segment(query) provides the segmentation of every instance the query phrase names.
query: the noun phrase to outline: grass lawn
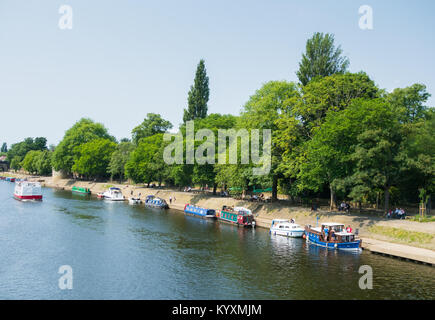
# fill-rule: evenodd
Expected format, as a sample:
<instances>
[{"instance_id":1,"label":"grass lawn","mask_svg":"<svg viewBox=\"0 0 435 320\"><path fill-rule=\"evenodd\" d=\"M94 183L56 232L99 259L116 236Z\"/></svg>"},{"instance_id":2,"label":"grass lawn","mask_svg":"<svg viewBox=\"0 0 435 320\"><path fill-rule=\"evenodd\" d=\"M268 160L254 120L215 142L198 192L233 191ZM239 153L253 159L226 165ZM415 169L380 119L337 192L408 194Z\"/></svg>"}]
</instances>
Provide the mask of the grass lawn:
<instances>
[{"instance_id":1,"label":"grass lawn","mask_svg":"<svg viewBox=\"0 0 435 320\"><path fill-rule=\"evenodd\" d=\"M392 227L378 226L373 226L369 228L369 232L386 236L402 241L409 243L414 242L422 244L430 243L434 236L430 234L422 232L410 231Z\"/></svg>"}]
</instances>

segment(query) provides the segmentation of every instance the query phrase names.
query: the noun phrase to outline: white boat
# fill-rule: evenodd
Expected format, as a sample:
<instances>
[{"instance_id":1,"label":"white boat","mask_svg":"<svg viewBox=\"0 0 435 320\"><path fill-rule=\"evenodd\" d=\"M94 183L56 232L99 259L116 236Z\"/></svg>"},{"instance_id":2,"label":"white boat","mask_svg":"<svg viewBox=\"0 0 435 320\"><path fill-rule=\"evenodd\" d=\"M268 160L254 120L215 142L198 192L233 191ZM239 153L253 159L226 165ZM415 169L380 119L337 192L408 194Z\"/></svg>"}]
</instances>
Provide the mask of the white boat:
<instances>
[{"instance_id":1,"label":"white boat","mask_svg":"<svg viewBox=\"0 0 435 320\"><path fill-rule=\"evenodd\" d=\"M42 201L42 192L40 183L38 182L18 181L20 182L16 182L14 192L14 198L21 201Z\"/></svg>"},{"instance_id":2,"label":"white boat","mask_svg":"<svg viewBox=\"0 0 435 320\"><path fill-rule=\"evenodd\" d=\"M301 226L286 219L274 219L272 222L270 229L270 233L276 235L278 235L290 237L302 237L304 234L305 230Z\"/></svg>"},{"instance_id":3,"label":"white boat","mask_svg":"<svg viewBox=\"0 0 435 320\"><path fill-rule=\"evenodd\" d=\"M136 204L140 204L141 202L140 198L138 198L130 197L129 199L128 197L129 204L133 205Z\"/></svg>"},{"instance_id":4,"label":"white boat","mask_svg":"<svg viewBox=\"0 0 435 320\"><path fill-rule=\"evenodd\" d=\"M110 188L102 194L104 198L104 199L112 201L124 201L125 199L120 189L115 187L112 187Z\"/></svg>"}]
</instances>

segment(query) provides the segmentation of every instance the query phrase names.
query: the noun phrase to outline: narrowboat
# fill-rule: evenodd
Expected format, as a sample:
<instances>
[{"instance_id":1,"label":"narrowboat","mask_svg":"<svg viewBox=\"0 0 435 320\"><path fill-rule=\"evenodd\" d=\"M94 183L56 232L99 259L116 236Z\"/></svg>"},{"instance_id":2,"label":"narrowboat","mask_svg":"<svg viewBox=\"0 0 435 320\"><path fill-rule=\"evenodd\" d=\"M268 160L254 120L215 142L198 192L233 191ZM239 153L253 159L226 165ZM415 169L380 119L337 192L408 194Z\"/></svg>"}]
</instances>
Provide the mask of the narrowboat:
<instances>
[{"instance_id":1,"label":"narrowboat","mask_svg":"<svg viewBox=\"0 0 435 320\"><path fill-rule=\"evenodd\" d=\"M356 238L356 236L353 232L349 232L344 228L344 224L338 223L322 223L320 227L313 227L310 225L305 227L305 237L308 243L312 243L329 249L346 250L360 250L361 248L362 240Z\"/></svg>"},{"instance_id":2,"label":"narrowboat","mask_svg":"<svg viewBox=\"0 0 435 320\"><path fill-rule=\"evenodd\" d=\"M22 181L16 183L14 191L14 198L21 201L42 201L42 193L41 186L39 182L34 182Z\"/></svg>"},{"instance_id":3,"label":"narrowboat","mask_svg":"<svg viewBox=\"0 0 435 320\"><path fill-rule=\"evenodd\" d=\"M213 209L208 209L189 204L185 204L184 210L185 214L190 215L197 217L204 218L212 219L216 219L216 211Z\"/></svg>"},{"instance_id":4,"label":"narrowboat","mask_svg":"<svg viewBox=\"0 0 435 320\"><path fill-rule=\"evenodd\" d=\"M6 177L5 181L11 182L15 182L16 180L16 178L10 177Z\"/></svg>"},{"instance_id":5,"label":"narrowboat","mask_svg":"<svg viewBox=\"0 0 435 320\"><path fill-rule=\"evenodd\" d=\"M112 187L110 188L102 194L102 195L105 200L116 201L124 201L125 199L120 189L115 187Z\"/></svg>"},{"instance_id":6,"label":"narrowboat","mask_svg":"<svg viewBox=\"0 0 435 320\"><path fill-rule=\"evenodd\" d=\"M286 219L273 219L272 222L270 229L270 234L277 235L279 235L289 237L302 237L304 234L305 230L299 225L295 223Z\"/></svg>"},{"instance_id":7,"label":"narrowboat","mask_svg":"<svg viewBox=\"0 0 435 320\"><path fill-rule=\"evenodd\" d=\"M89 188L88 188L73 186L72 188L72 192L78 193L81 194L89 194L87 195L91 194L91 192Z\"/></svg>"},{"instance_id":8,"label":"narrowboat","mask_svg":"<svg viewBox=\"0 0 435 320\"><path fill-rule=\"evenodd\" d=\"M222 210L218 213L217 217L220 221L227 222L234 224L238 226L247 227L255 227L255 223L254 218L250 210L242 207L236 207L234 208L226 206L223 206Z\"/></svg>"},{"instance_id":9,"label":"narrowboat","mask_svg":"<svg viewBox=\"0 0 435 320\"><path fill-rule=\"evenodd\" d=\"M145 206L153 208L168 209L169 207L165 200L154 196L155 195L148 195L146 198L145 202Z\"/></svg>"}]
</instances>

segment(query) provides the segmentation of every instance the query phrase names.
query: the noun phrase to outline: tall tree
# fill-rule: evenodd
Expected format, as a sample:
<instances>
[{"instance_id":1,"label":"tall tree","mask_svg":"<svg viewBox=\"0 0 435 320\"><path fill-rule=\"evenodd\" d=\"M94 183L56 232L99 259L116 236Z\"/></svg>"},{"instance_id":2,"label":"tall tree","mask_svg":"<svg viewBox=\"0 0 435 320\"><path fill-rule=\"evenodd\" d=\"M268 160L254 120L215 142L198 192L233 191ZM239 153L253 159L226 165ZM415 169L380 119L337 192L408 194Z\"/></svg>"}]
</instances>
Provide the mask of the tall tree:
<instances>
[{"instance_id":1,"label":"tall tree","mask_svg":"<svg viewBox=\"0 0 435 320\"><path fill-rule=\"evenodd\" d=\"M122 181L124 177L125 168L125 164L126 164L129 158L130 154L134 149L134 144L129 141L124 141L119 144L116 149L113 153L110 160L108 167L108 172L110 173L112 178L116 176Z\"/></svg>"},{"instance_id":2,"label":"tall tree","mask_svg":"<svg viewBox=\"0 0 435 320\"><path fill-rule=\"evenodd\" d=\"M6 153L8 151L6 142L5 141L2 145L0 152Z\"/></svg>"},{"instance_id":3,"label":"tall tree","mask_svg":"<svg viewBox=\"0 0 435 320\"><path fill-rule=\"evenodd\" d=\"M341 46L335 47L334 42L334 36L328 33L326 34L316 32L313 37L307 40L306 47L306 52L302 55L302 59L299 65L299 69L296 73L302 85L306 85L313 79L317 77L323 77L332 75L336 73L344 73L347 69L349 65L349 61L347 57L343 56Z\"/></svg>"},{"instance_id":4,"label":"tall tree","mask_svg":"<svg viewBox=\"0 0 435 320\"><path fill-rule=\"evenodd\" d=\"M79 147L83 144L99 138L108 139L114 142L115 138L109 135L109 133L102 123L96 123L90 119L83 118L75 123L71 128L67 130L62 140L55 149L53 153L52 163L55 170L61 170L67 174L70 174L75 161L79 155Z\"/></svg>"},{"instance_id":5,"label":"tall tree","mask_svg":"<svg viewBox=\"0 0 435 320\"><path fill-rule=\"evenodd\" d=\"M270 129L272 132L271 168L271 170L268 176L272 181L272 197L275 201L277 197L278 179L282 177L282 173L279 169L279 164L282 160L283 150L280 148L281 144L277 143L278 135L278 121L282 114L292 113L295 104L299 96L299 92L295 83L283 81L270 81L262 86L248 101L244 106L239 121L239 127L249 129Z\"/></svg>"},{"instance_id":6,"label":"tall tree","mask_svg":"<svg viewBox=\"0 0 435 320\"><path fill-rule=\"evenodd\" d=\"M116 143L109 139L102 138L98 138L83 144L76 148L77 155L72 167L72 171L84 176L87 178L103 178L108 176L107 168L111 158L112 153L115 151Z\"/></svg>"},{"instance_id":7,"label":"tall tree","mask_svg":"<svg viewBox=\"0 0 435 320\"><path fill-rule=\"evenodd\" d=\"M209 79L206 73L205 64L204 60L201 59L197 67L194 83L190 90L188 94L188 108L184 110L183 122L200 118L206 118L208 109L207 105L209 98Z\"/></svg>"},{"instance_id":8,"label":"tall tree","mask_svg":"<svg viewBox=\"0 0 435 320\"><path fill-rule=\"evenodd\" d=\"M140 139L151 136L155 134L161 133L165 133L167 130L172 128L172 124L168 121L163 119L160 114L148 113L147 116L141 124L132 130L132 141L137 145Z\"/></svg>"},{"instance_id":9,"label":"tall tree","mask_svg":"<svg viewBox=\"0 0 435 320\"><path fill-rule=\"evenodd\" d=\"M387 95L387 101L389 101L396 110L396 112L403 114L401 121L404 122L413 122L417 121L421 119L425 116L426 110L429 108L423 104L427 101L431 95L427 91L425 85L416 83L409 87L403 88L396 88L394 91Z\"/></svg>"}]
</instances>

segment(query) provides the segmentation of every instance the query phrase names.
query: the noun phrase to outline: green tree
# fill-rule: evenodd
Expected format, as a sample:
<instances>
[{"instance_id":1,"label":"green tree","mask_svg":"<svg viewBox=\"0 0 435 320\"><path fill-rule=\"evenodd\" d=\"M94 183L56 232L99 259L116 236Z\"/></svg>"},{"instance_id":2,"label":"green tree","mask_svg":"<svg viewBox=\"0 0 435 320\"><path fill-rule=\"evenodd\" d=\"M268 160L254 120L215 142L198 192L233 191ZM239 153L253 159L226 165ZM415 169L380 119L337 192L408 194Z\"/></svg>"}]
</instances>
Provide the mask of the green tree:
<instances>
[{"instance_id":1,"label":"green tree","mask_svg":"<svg viewBox=\"0 0 435 320\"><path fill-rule=\"evenodd\" d=\"M196 74L193 87L192 85L188 94L188 105L187 109L184 109L183 121L185 122L191 120L193 120L206 117L208 109L207 105L209 98L209 79L206 73L205 64L204 60L201 59L197 67Z\"/></svg>"},{"instance_id":2,"label":"green tree","mask_svg":"<svg viewBox=\"0 0 435 320\"><path fill-rule=\"evenodd\" d=\"M130 154L134 149L134 144L128 141L126 142L122 142L116 146L116 150L112 153L110 161L108 167L108 171L111 175L112 178L116 176L122 181L124 178L125 166L129 158Z\"/></svg>"},{"instance_id":3,"label":"green tree","mask_svg":"<svg viewBox=\"0 0 435 320\"><path fill-rule=\"evenodd\" d=\"M39 153L42 153L42 151L40 151L32 150L28 152L21 163L21 167L25 170L31 174L37 174L36 161L39 155Z\"/></svg>"},{"instance_id":4,"label":"green tree","mask_svg":"<svg viewBox=\"0 0 435 320\"><path fill-rule=\"evenodd\" d=\"M40 151L36 159L35 160L35 164L36 172L40 175L46 176L51 175L52 171L51 159L52 157L52 152L48 150L43 150L45 151Z\"/></svg>"},{"instance_id":5,"label":"green tree","mask_svg":"<svg viewBox=\"0 0 435 320\"><path fill-rule=\"evenodd\" d=\"M172 128L172 124L168 121L162 119L160 114L148 113L147 116L141 124L132 130L132 141L137 145L140 139L154 135L160 133L164 133L168 130Z\"/></svg>"},{"instance_id":6,"label":"green tree","mask_svg":"<svg viewBox=\"0 0 435 320\"><path fill-rule=\"evenodd\" d=\"M18 156L22 161L28 152L32 150L47 150L46 143L46 138L40 137L38 137L34 139L30 137L29 137L27 138L26 138L22 141L18 143L12 144L11 148L8 151L7 156L9 161L11 161L14 157Z\"/></svg>"},{"instance_id":7,"label":"green tree","mask_svg":"<svg viewBox=\"0 0 435 320\"><path fill-rule=\"evenodd\" d=\"M0 152L5 153L8 151L6 142L5 141L2 145L1 150L0 148Z\"/></svg>"},{"instance_id":8,"label":"green tree","mask_svg":"<svg viewBox=\"0 0 435 320\"><path fill-rule=\"evenodd\" d=\"M254 129L269 129L272 131L271 170L268 176L272 182L272 198L277 200L278 179L283 177L279 164L282 160L283 150L279 147L282 145L276 142L279 138L278 124L282 114L291 114L300 95L295 83L283 81L270 81L261 87L248 101L244 106L240 117L238 126L241 128ZM256 177L252 177L252 184Z\"/></svg>"},{"instance_id":9,"label":"green tree","mask_svg":"<svg viewBox=\"0 0 435 320\"><path fill-rule=\"evenodd\" d=\"M103 178L108 176L107 170L112 154L116 148L116 143L109 139L101 138L94 139L77 147L75 151L77 156L72 167L73 172L77 173L87 178Z\"/></svg>"},{"instance_id":10,"label":"green tree","mask_svg":"<svg viewBox=\"0 0 435 320\"><path fill-rule=\"evenodd\" d=\"M138 145L135 150L131 152L130 156L125 166L125 170L126 176L132 179L136 183L149 183L159 180L158 171L162 169L166 166L162 155L160 152L163 141L163 134L157 134L152 136L146 137L140 140Z\"/></svg>"},{"instance_id":11,"label":"green tree","mask_svg":"<svg viewBox=\"0 0 435 320\"><path fill-rule=\"evenodd\" d=\"M90 119L83 118L75 123L71 128L67 130L62 140L55 149L53 153L52 163L55 170L61 170L67 174L71 174L74 162L79 156L79 147L84 144L100 138L109 140L114 142L116 138L110 136L103 124L96 123Z\"/></svg>"},{"instance_id":12,"label":"green tree","mask_svg":"<svg viewBox=\"0 0 435 320\"><path fill-rule=\"evenodd\" d=\"M51 152L47 150L42 151L40 150L30 150L26 155L21 163L21 167L28 172L32 174L45 175L50 175L52 170L51 163Z\"/></svg>"},{"instance_id":13,"label":"green tree","mask_svg":"<svg viewBox=\"0 0 435 320\"><path fill-rule=\"evenodd\" d=\"M413 84L412 86L404 88L397 88L391 93L387 95L387 100L395 109L397 113L403 114L401 121L406 122L414 122L424 118L426 112L428 107L423 104L429 99L430 95L427 91L425 85L421 84Z\"/></svg>"},{"instance_id":14,"label":"green tree","mask_svg":"<svg viewBox=\"0 0 435 320\"><path fill-rule=\"evenodd\" d=\"M10 166L13 170L17 171L21 169L21 164L22 158L19 156L15 156L11 159Z\"/></svg>"},{"instance_id":15,"label":"green tree","mask_svg":"<svg viewBox=\"0 0 435 320\"><path fill-rule=\"evenodd\" d=\"M341 46L335 47L333 35L316 32L313 37L307 40L306 47L306 52L302 55L302 59L299 65L299 69L296 73L300 82L303 86L307 85L311 80L317 77L324 77L339 73L345 73L349 65L349 61L347 57L342 56L342 51Z\"/></svg>"},{"instance_id":16,"label":"green tree","mask_svg":"<svg viewBox=\"0 0 435 320\"><path fill-rule=\"evenodd\" d=\"M372 99L378 97L380 93L374 82L364 73L353 73L337 74L312 81L302 89L302 98L298 100L295 109L298 116L302 121L307 136L311 137L315 129L321 126L328 112L332 111L334 112L342 110L349 106L352 101L357 98Z\"/></svg>"}]
</instances>

